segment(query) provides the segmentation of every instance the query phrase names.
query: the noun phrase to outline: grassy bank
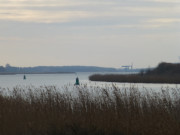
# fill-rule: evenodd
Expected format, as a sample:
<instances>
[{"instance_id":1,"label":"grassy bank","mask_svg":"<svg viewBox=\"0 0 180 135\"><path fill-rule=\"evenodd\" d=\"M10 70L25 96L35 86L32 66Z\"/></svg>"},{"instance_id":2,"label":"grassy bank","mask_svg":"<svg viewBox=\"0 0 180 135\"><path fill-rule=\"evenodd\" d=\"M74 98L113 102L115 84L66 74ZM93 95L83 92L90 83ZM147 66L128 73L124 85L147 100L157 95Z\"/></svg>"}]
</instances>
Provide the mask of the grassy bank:
<instances>
[{"instance_id":1,"label":"grassy bank","mask_svg":"<svg viewBox=\"0 0 180 135\"><path fill-rule=\"evenodd\" d=\"M41 87L37 88L33 87L24 88L20 87L16 87L13 91L7 91L7 89L1 89L0 94L0 134L3 135L86 135L84 134L91 135L180 135L180 90L177 88L172 90L172 95L167 88L160 93L148 92L148 91L142 94L137 88L130 88L128 89L124 88L120 89L114 86L105 88L95 87L89 87L85 86L75 87L70 92L69 87L65 87L65 92L59 92L62 90L55 87L48 86L50 87Z\"/></svg>"},{"instance_id":2,"label":"grassy bank","mask_svg":"<svg viewBox=\"0 0 180 135\"><path fill-rule=\"evenodd\" d=\"M89 80L94 81L114 82L120 82L137 83L161 83L180 84L180 65L178 62L177 64L161 62L157 67L153 69L149 69L145 71L141 71L140 73L136 74L123 75L115 74L102 75L98 74L92 75L89 77Z\"/></svg>"},{"instance_id":3,"label":"grassy bank","mask_svg":"<svg viewBox=\"0 0 180 135\"><path fill-rule=\"evenodd\" d=\"M126 75L110 74L104 75L98 74L94 74L96 75L91 75L89 78L89 80L94 81L112 82L120 82L137 83L163 83L176 84L180 84L180 75L148 75L134 74Z\"/></svg>"}]
</instances>

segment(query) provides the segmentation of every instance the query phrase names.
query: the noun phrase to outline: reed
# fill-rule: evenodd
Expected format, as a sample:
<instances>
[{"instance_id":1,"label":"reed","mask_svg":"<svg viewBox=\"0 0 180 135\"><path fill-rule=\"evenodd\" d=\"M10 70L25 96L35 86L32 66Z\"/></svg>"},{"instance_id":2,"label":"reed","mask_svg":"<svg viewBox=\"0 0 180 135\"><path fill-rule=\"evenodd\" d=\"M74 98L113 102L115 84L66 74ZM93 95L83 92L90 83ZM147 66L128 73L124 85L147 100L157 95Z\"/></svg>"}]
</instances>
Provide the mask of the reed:
<instances>
[{"instance_id":1,"label":"reed","mask_svg":"<svg viewBox=\"0 0 180 135\"><path fill-rule=\"evenodd\" d=\"M35 87L31 86L27 87L16 87L12 90L0 88L0 134L3 135L85 135L83 134L92 135L165 135L180 135L180 89L177 88L173 89L163 89L158 93L151 91L140 92L138 88L133 87L127 88L119 88L115 86L102 88L97 86L95 87L85 85L81 86L67 86L63 88L59 88L52 86Z\"/></svg>"},{"instance_id":2,"label":"reed","mask_svg":"<svg viewBox=\"0 0 180 135\"><path fill-rule=\"evenodd\" d=\"M112 82L120 82L137 83L163 83L176 84L180 84L180 75L152 75L136 74L121 75L119 74L111 74L103 75L99 74L96 74L89 76L89 80L94 81Z\"/></svg>"}]
</instances>

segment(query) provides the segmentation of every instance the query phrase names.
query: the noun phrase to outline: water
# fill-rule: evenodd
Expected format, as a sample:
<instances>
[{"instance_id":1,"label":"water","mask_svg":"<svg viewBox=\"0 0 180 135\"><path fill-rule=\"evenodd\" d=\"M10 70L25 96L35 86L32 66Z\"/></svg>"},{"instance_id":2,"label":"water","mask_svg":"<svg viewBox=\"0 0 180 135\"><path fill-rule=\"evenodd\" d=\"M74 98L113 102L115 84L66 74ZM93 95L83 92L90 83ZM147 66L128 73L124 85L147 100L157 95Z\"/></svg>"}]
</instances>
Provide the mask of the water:
<instances>
[{"instance_id":1,"label":"water","mask_svg":"<svg viewBox=\"0 0 180 135\"><path fill-rule=\"evenodd\" d=\"M24 75L20 74L16 75L0 75L0 87L3 88L10 88L10 89L17 86L27 86L32 85L37 87L42 86L55 86L59 88L70 84L70 85L74 85L76 77L78 76L81 84L86 84L92 86L102 86L100 87L112 86L112 83L111 83L103 82L93 82L89 81L88 77L93 74L95 74L96 73L83 72L81 73L73 74L27 74L26 76L26 80L24 80ZM159 90L162 88L179 88L180 85L172 84L148 84L140 83L136 84L130 83L113 83L113 85L114 84L119 87L138 87L139 89L143 89L144 87L147 89ZM121 74L126 74L124 73L118 73ZM107 74L105 73L100 73L103 74Z\"/></svg>"}]
</instances>

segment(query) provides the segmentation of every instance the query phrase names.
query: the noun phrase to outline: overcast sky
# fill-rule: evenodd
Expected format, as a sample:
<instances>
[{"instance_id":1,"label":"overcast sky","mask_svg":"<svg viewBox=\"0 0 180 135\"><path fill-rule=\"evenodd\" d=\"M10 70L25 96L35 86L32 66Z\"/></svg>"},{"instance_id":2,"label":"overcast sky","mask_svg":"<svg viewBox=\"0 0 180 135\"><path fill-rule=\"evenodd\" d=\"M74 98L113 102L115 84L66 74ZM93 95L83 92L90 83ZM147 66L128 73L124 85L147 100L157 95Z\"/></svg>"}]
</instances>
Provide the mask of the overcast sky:
<instances>
[{"instance_id":1,"label":"overcast sky","mask_svg":"<svg viewBox=\"0 0 180 135\"><path fill-rule=\"evenodd\" d=\"M0 65L4 65L8 63L14 66L21 66L25 67L30 66L49 65L53 66L74 65L79 65L113 67L119 68L123 65L128 65L133 63L135 68L144 67L152 67L163 61L168 62L179 62L180 50L180 0L0 0Z\"/></svg>"}]
</instances>

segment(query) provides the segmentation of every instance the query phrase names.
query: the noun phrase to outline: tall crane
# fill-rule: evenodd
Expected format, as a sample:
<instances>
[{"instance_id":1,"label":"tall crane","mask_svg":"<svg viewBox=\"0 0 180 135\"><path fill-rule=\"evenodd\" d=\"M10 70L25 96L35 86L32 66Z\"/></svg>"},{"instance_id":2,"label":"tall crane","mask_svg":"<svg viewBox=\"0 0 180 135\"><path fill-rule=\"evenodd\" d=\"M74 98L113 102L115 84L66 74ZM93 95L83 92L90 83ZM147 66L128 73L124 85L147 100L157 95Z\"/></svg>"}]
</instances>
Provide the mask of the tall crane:
<instances>
[{"instance_id":1,"label":"tall crane","mask_svg":"<svg viewBox=\"0 0 180 135\"><path fill-rule=\"evenodd\" d=\"M121 66L126 69L131 69L132 71L133 67L133 62L131 65L127 65Z\"/></svg>"}]
</instances>

